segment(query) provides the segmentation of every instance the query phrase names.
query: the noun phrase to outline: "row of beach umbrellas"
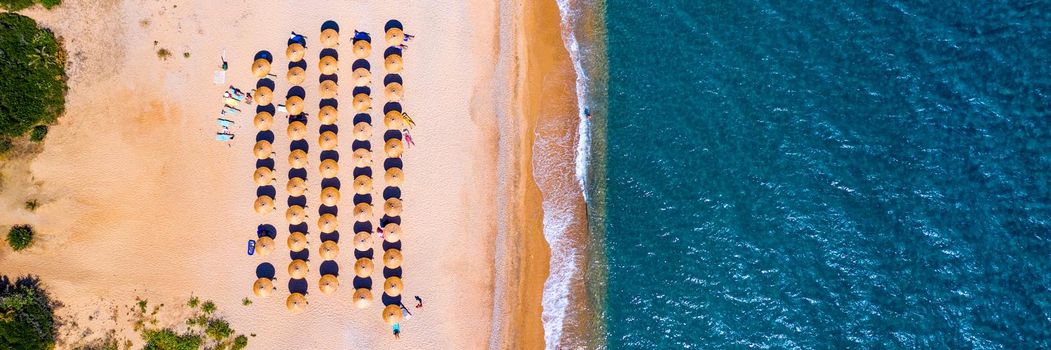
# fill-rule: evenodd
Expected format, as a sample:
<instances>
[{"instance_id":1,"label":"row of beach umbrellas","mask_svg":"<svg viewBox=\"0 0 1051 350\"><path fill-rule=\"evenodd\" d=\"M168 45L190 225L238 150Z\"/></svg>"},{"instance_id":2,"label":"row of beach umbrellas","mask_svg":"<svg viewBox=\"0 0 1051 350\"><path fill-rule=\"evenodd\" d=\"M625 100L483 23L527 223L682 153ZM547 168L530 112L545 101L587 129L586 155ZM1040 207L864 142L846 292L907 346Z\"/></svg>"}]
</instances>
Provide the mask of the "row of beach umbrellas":
<instances>
[{"instance_id":1,"label":"row of beach umbrellas","mask_svg":"<svg viewBox=\"0 0 1051 350\"><path fill-rule=\"evenodd\" d=\"M387 22L385 37L387 44L391 47L384 52L384 66L388 75L384 80L385 84L384 92L388 103L401 103L404 93L401 78L397 74L402 71L402 60L398 46L404 42L404 35L400 22L392 21ZM400 223L403 206L400 196L388 198L384 204L384 210L387 217L398 218L397 223L391 222L384 226L384 239L389 243L400 243L403 233ZM388 159L400 159L404 152L405 146L399 133L395 136L385 140L384 150ZM404 287L400 272L385 279L383 287L384 293L391 297L400 297ZM404 116L399 108L392 108L384 114L384 125L389 130L402 131ZM399 161L396 166L391 166L386 170L385 179L387 186L396 188L401 186L404 180L404 174ZM395 248L386 249L383 255L385 267L389 269L400 269L403 258L399 245ZM391 303L382 310L382 319L388 324L400 323L402 319L401 305L397 303Z\"/></svg>"}]
</instances>

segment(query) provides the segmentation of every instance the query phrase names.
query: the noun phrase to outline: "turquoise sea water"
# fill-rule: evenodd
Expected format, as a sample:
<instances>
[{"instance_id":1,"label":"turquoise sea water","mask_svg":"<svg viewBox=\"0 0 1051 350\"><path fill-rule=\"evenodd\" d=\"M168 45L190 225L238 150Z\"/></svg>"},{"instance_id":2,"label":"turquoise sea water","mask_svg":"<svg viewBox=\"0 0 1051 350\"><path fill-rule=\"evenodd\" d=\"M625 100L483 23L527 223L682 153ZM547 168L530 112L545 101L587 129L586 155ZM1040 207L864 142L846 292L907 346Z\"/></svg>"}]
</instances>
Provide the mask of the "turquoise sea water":
<instances>
[{"instance_id":1,"label":"turquoise sea water","mask_svg":"<svg viewBox=\"0 0 1051 350\"><path fill-rule=\"evenodd\" d=\"M608 109L596 114L605 128L602 151L591 155L605 186L599 203L606 257L605 342L610 348L1051 348L1051 1L765 1L607 0L605 6L608 61Z\"/></svg>"}]
</instances>

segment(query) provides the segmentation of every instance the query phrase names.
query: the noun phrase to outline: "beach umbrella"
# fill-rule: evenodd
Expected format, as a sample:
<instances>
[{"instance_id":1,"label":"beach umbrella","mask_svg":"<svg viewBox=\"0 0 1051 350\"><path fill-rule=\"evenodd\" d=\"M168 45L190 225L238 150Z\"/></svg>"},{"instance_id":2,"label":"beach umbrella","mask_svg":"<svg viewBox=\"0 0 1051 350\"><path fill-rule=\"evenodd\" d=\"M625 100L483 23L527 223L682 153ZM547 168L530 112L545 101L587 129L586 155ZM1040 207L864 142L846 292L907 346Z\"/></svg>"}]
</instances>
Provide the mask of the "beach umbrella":
<instances>
[{"instance_id":1,"label":"beach umbrella","mask_svg":"<svg viewBox=\"0 0 1051 350\"><path fill-rule=\"evenodd\" d=\"M383 310L382 318L386 324L391 325L401 322L403 317L402 312L400 305L392 304L385 307Z\"/></svg>"},{"instance_id":2,"label":"beach umbrella","mask_svg":"<svg viewBox=\"0 0 1051 350\"><path fill-rule=\"evenodd\" d=\"M269 297L274 289L275 289L271 280L267 278L258 278L253 284L253 293L258 297L264 298Z\"/></svg>"},{"instance_id":3,"label":"beach umbrella","mask_svg":"<svg viewBox=\"0 0 1051 350\"><path fill-rule=\"evenodd\" d=\"M323 75L331 75L336 73L338 69L338 63L337 59L333 56L324 56L319 61L319 69Z\"/></svg>"},{"instance_id":4,"label":"beach umbrella","mask_svg":"<svg viewBox=\"0 0 1051 350\"><path fill-rule=\"evenodd\" d=\"M332 207L337 205L340 199L340 194L339 190L335 187L325 187L321 192L321 200L323 205Z\"/></svg>"},{"instance_id":5,"label":"beach umbrella","mask_svg":"<svg viewBox=\"0 0 1051 350\"><path fill-rule=\"evenodd\" d=\"M356 58L363 59L367 59L371 52L371 45L368 41L364 40L356 40L354 42L353 53Z\"/></svg>"},{"instance_id":6,"label":"beach umbrella","mask_svg":"<svg viewBox=\"0 0 1051 350\"><path fill-rule=\"evenodd\" d=\"M289 115L298 115L302 113L305 107L304 102L302 98L298 96L291 96L286 99L285 106Z\"/></svg>"},{"instance_id":7,"label":"beach umbrella","mask_svg":"<svg viewBox=\"0 0 1051 350\"><path fill-rule=\"evenodd\" d=\"M255 60L252 65L251 69L254 76L261 79L265 77L269 74L271 67L271 63L265 59L261 58Z\"/></svg>"},{"instance_id":8,"label":"beach umbrella","mask_svg":"<svg viewBox=\"0 0 1051 350\"><path fill-rule=\"evenodd\" d=\"M306 152L300 149L297 149L290 152L288 159L289 164L292 168L296 169L300 169L305 167L308 164Z\"/></svg>"},{"instance_id":9,"label":"beach umbrella","mask_svg":"<svg viewBox=\"0 0 1051 350\"><path fill-rule=\"evenodd\" d=\"M256 157L256 158L261 160L270 158L270 157L273 152L271 142L264 140L256 142L253 148L253 153Z\"/></svg>"},{"instance_id":10,"label":"beach umbrella","mask_svg":"<svg viewBox=\"0 0 1051 350\"><path fill-rule=\"evenodd\" d=\"M354 109L358 112L367 112L371 107L371 97L364 93L360 93L355 95L353 101L353 105Z\"/></svg>"},{"instance_id":11,"label":"beach umbrella","mask_svg":"<svg viewBox=\"0 0 1051 350\"><path fill-rule=\"evenodd\" d=\"M253 180L257 186L266 186L271 184L275 179L272 170L266 167L260 167L255 170L253 176Z\"/></svg>"},{"instance_id":12,"label":"beach umbrella","mask_svg":"<svg viewBox=\"0 0 1051 350\"><path fill-rule=\"evenodd\" d=\"M255 99L256 103L260 106L265 106L271 104L273 100L273 92L270 87L265 86L261 86L256 89L255 94Z\"/></svg>"},{"instance_id":13,"label":"beach umbrella","mask_svg":"<svg viewBox=\"0 0 1051 350\"><path fill-rule=\"evenodd\" d=\"M268 196L259 196L254 203L254 209L258 214L265 215L271 212L276 209L274 202L272 198Z\"/></svg>"},{"instance_id":14,"label":"beach umbrella","mask_svg":"<svg viewBox=\"0 0 1051 350\"><path fill-rule=\"evenodd\" d=\"M299 259L295 259L289 264L288 269L288 273L292 279L301 279L305 278L309 270L308 265L305 260Z\"/></svg>"},{"instance_id":15,"label":"beach umbrella","mask_svg":"<svg viewBox=\"0 0 1051 350\"><path fill-rule=\"evenodd\" d=\"M402 211L402 200L393 197L386 200L384 204L384 211L386 215L391 217L395 217L400 215Z\"/></svg>"},{"instance_id":16,"label":"beach umbrella","mask_svg":"<svg viewBox=\"0 0 1051 350\"><path fill-rule=\"evenodd\" d=\"M384 266L390 269L395 269L401 266L403 259L400 250L396 249L389 249L384 252L383 258Z\"/></svg>"},{"instance_id":17,"label":"beach umbrella","mask_svg":"<svg viewBox=\"0 0 1051 350\"><path fill-rule=\"evenodd\" d=\"M304 179L297 177L293 178L290 178L287 184L286 189L290 196L294 197L298 197L303 195L307 188Z\"/></svg>"},{"instance_id":18,"label":"beach umbrella","mask_svg":"<svg viewBox=\"0 0 1051 350\"><path fill-rule=\"evenodd\" d=\"M287 240L287 244L290 251L295 252L299 252L307 248L308 244L306 236L301 232L294 232L289 235Z\"/></svg>"},{"instance_id":19,"label":"beach umbrella","mask_svg":"<svg viewBox=\"0 0 1051 350\"><path fill-rule=\"evenodd\" d=\"M398 138L392 138L386 142L384 146L384 150L388 157L395 158L401 157L404 150L402 141Z\"/></svg>"},{"instance_id":20,"label":"beach umbrella","mask_svg":"<svg viewBox=\"0 0 1051 350\"><path fill-rule=\"evenodd\" d=\"M397 187L402 185L404 179L404 175L402 169L393 167L386 171L384 178L388 186L393 186Z\"/></svg>"},{"instance_id":21,"label":"beach umbrella","mask_svg":"<svg viewBox=\"0 0 1051 350\"><path fill-rule=\"evenodd\" d=\"M337 229L338 223L336 216L331 214L322 214L318 221L318 225L319 229L322 233L332 233Z\"/></svg>"},{"instance_id":22,"label":"beach umbrella","mask_svg":"<svg viewBox=\"0 0 1051 350\"><path fill-rule=\"evenodd\" d=\"M387 129L394 130L401 130L404 126L404 117L401 111L392 110L386 113L384 117L384 123Z\"/></svg>"},{"instance_id":23,"label":"beach umbrella","mask_svg":"<svg viewBox=\"0 0 1051 350\"><path fill-rule=\"evenodd\" d=\"M396 276L392 276L385 280L383 289L386 294L390 296L395 297L400 295L403 289L403 284L401 278ZM398 312L400 316L400 308ZM396 307L396 305L390 305Z\"/></svg>"},{"instance_id":24,"label":"beach umbrella","mask_svg":"<svg viewBox=\"0 0 1051 350\"><path fill-rule=\"evenodd\" d=\"M352 297L355 307L361 309L365 308L369 306L372 298L371 291L366 288L358 288L354 293Z\"/></svg>"},{"instance_id":25,"label":"beach umbrella","mask_svg":"<svg viewBox=\"0 0 1051 350\"><path fill-rule=\"evenodd\" d=\"M354 238L354 246L356 250L361 251L366 251L370 249L373 242L371 233L367 232L358 232Z\"/></svg>"},{"instance_id":26,"label":"beach umbrella","mask_svg":"<svg viewBox=\"0 0 1051 350\"><path fill-rule=\"evenodd\" d=\"M307 305L307 301L304 295L300 293L292 293L286 300L286 306L288 310L294 314L297 314L305 311Z\"/></svg>"},{"instance_id":27,"label":"beach umbrella","mask_svg":"<svg viewBox=\"0 0 1051 350\"><path fill-rule=\"evenodd\" d=\"M337 110L334 106L327 105L320 108L318 116L319 120L323 124L328 125L335 124L337 120L338 116Z\"/></svg>"},{"instance_id":28,"label":"beach umbrella","mask_svg":"<svg viewBox=\"0 0 1051 350\"><path fill-rule=\"evenodd\" d=\"M352 157L353 162L356 167L362 168L370 166L373 162L372 157L372 153L368 149L362 148L358 148L353 152Z\"/></svg>"},{"instance_id":29,"label":"beach umbrella","mask_svg":"<svg viewBox=\"0 0 1051 350\"><path fill-rule=\"evenodd\" d=\"M289 69L287 75L287 79L291 85L302 85L306 78L305 72L303 68L297 66Z\"/></svg>"},{"instance_id":30,"label":"beach umbrella","mask_svg":"<svg viewBox=\"0 0 1051 350\"><path fill-rule=\"evenodd\" d=\"M322 45L327 48L334 48L339 45L339 33L335 29L329 28L322 31L320 35L320 41Z\"/></svg>"},{"instance_id":31,"label":"beach umbrella","mask_svg":"<svg viewBox=\"0 0 1051 350\"><path fill-rule=\"evenodd\" d=\"M304 221L307 216L305 209L301 206L297 205L293 205L288 207L286 211L286 219L290 225L298 225L304 222Z\"/></svg>"},{"instance_id":32,"label":"beach umbrella","mask_svg":"<svg viewBox=\"0 0 1051 350\"><path fill-rule=\"evenodd\" d=\"M335 275L327 274L321 277L319 281L319 290L324 294L330 294L336 291L339 285L338 280Z\"/></svg>"},{"instance_id":33,"label":"beach umbrella","mask_svg":"<svg viewBox=\"0 0 1051 350\"><path fill-rule=\"evenodd\" d=\"M254 126L261 131L265 131L270 130L273 123L273 117L271 113L264 111L257 113L253 119Z\"/></svg>"},{"instance_id":34,"label":"beach umbrella","mask_svg":"<svg viewBox=\"0 0 1051 350\"><path fill-rule=\"evenodd\" d=\"M319 254L323 260L335 260L338 256L340 250L337 243L331 240L322 242Z\"/></svg>"},{"instance_id":35,"label":"beach umbrella","mask_svg":"<svg viewBox=\"0 0 1051 350\"><path fill-rule=\"evenodd\" d=\"M388 223L387 225L383 226L384 240L390 243L395 243L399 241L403 232L399 224L393 223Z\"/></svg>"},{"instance_id":36,"label":"beach umbrella","mask_svg":"<svg viewBox=\"0 0 1051 350\"><path fill-rule=\"evenodd\" d=\"M356 86L368 86L371 82L371 72L367 69L363 67L359 67L353 71L353 80Z\"/></svg>"},{"instance_id":37,"label":"beach umbrella","mask_svg":"<svg viewBox=\"0 0 1051 350\"><path fill-rule=\"evenodd\" d=\"M256 244L256 252L261 256L267 256L275 250L275 245L272 238L264 236L257 239Z\"/></svg>"},{"instance_id":38,"label":"beach umbrella","mask_svg":"<svg viewBox=\"0 0 1051 350\"><path fill-rule=\"evenodd\" d=\"M334 132L330 131L325 131L320 134L318 141L320 148L327 151L334 150L338 147L338 140L337 136Z\"/></svg>"},{"instance_id":39,"label":"beach umbrella","mask_svg":"<svg viewBox=\"0 0 1051 350\"><path fill-rule=\"evenodd\" d=\"M299 121L294 121L288 124L287 131L288 137L292 140L301 140L305 138L307 131L306 125Z\"/></svg>"},{"instance_id":40,"label":"beach umbrella","mask_svg":"<svg viewBox=\"0 0 1051 350\"><path fill-rule=\"evenodd\" d=\"M401 45L404 41L405 37L402 29L398 28L391 28L386 31L385 36L386 43L390 46L396 46Z\"/></svg>"},{"instance_id":41,"label":"beach umbrella","mask_svg":"<svg viewBox=\"0 0 1051 350\"><path fill-rule=\"evenodd\" d=\"M360 258L355 262L354 269L356 277L365 278L370 277L374 270L374 264L372 259L366 258Z\"/></svg>"},{"instance_id":42,"label":"beach umbrella","mask_svg":"<svg viewBox=\"0 0 1051 350\"><path fill-rule=\"evenodd\" d=\"M367 222L371 220L373 216L372 205L368 203L358 203L353 210L353 215L356 221L363 222Z\"/></svg>"},{"instance_id":43,"label":"beach umbrella","mask_svg":"<svg viewBox=\"0 0 1051 350\"><path fill-rule=\"evenodd\" d=\"M333 159L327 159L322 161L319 167L319 170L323 177L324 178L335 178L338 174L339 167L337 162Z\"/></svg>"},{"instance_id":44,"label":"beach umbrella","mask_svg":"<svg viewBox=\"0 0 1051 350\"><path fill-rule=\"evenodd\" d=\"M393 102L397 102L402 100L403 94L403 88L402 84L395 82L386 85L384 90L387 100Z\"/></svg>"},{"instance_id":45,"label":"beach umbrella","mask_svg":"<svg viewBox=\"0 0 1051 350\"><path fill-rule=\"evenodd\" d=\"M402 71L403 65L402 57L398 54L391 54L385 58L384 67L388 73L399 73Z\"/></svg>"},{"instance_id":46,"label":"beach umbrella","mask_svg":"<svg viewBox=\"0 0 1051 350\"><path fill-rule=\"evenodd\" d=\"M354 178L353 185L354 189L357 194L367 194L371 193L373 189L373 185L371 177L364 175L360 175Z\"/></svg>"},{"instance_id":47,"label":"beach umbrella","mask_svg":"<svg viewBox=\"0 0 1051 350\"><path fill-rule=\"evenodd\" d=\"M337 83L333 80L325 80L320 83L319 90L319 94L320 98L325 99L332 99L337 97L338 89Z\"/></svg>"},{"instance_id":48,"label":"beach umbrella","mask_svg":"<svg viewBox=\"0 0 1051 350\"><path fill-rule=\"evenodd\" d=\"M359 122L354 125L353 134L356 140L365 141L369 140L372 135L372 127L369 123L365 122Z\"/></svg>"},{"instance_id":49,"label":"beach umbrella","mask_svg":"<svg viewBox=\"0 0 1051 350\"><path fill-rule=\"evenodd\" d=\"M286 54L290 62L297 62L301 60L305 57L306 49L301 44L297 43L293 43L286 48Z\"/></svg>"}]
</instances>

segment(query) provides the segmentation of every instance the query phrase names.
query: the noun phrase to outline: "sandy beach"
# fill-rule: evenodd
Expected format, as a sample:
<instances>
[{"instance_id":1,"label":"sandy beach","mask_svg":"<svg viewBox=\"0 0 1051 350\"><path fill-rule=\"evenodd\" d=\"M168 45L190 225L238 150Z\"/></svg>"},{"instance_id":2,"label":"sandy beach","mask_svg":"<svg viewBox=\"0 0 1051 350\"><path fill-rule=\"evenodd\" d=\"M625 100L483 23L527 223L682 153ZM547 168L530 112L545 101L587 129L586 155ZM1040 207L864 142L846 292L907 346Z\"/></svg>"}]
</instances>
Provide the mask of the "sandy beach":
<instances>
[{"instance_id":1,"label":"sandy beach","mask_svg":"<svg viewBox=\"0 0 1051 350\"><path fill-rule=\"evenodd\" d=\"M477 0L454 4L369 2L346 5L322 1L280 5L178 1L165 2L91 0L67 2L54 10L32 9L23 12L62 37L71 58L67 113L54 125L41 153L31 162L5 164L0 225L31 223L39 233L35 245L25 252L0 251L0 271L8 275L37 274L63 306L57 313L65 321L62 348L73 347L115 328L118 336L141 342L117 311L141 298L168 305L157 326L179 326L180 306L192 295L215 302L236 330L251 336L248 348L537 348L543 343L539 298L547 269L537 188L532 179L531 152L537 111L521 105L532 91L520 85L525 70L536 70L551 62L524 60L520 55L557 54L561 41L545 43L551 51L524 51L522 35L552 25L557 40L558 10L530 13L526 4ZM256 83L248 68L257 50L273 51L277 104L286 92L284 45L290 31L306 34L314 45L322 21L337 20L347 39L355 28L382 38L383 23L398 18L416 38L405 53L405 107L419 126L412 132L416 146L404 155L406 179L402 186L406 298L421 295L426 305L402 325L401 340L394 340L380 316L381 272L375 271L373 306L361 310L352 306L350 219L342 220L341 288L330 296L316 292L320 259L311 259L309 308L296 316L284 309L288 277L283 187L278 193L278 212L261 218L254 211L252 106L239 114L231 131L238 136L229 144L214 140L224 86L211 82L224 50L230 65L226 83L248 90ZM279 249L268 257L246 256L245 245L260 223L278 226ZM266 300L250 296L256 266L264 261L277 267L276 293ZM320 44L307 48L306 113L317 114L317 55ZM276 118L277 183L284 185L288 150L283 118ZM312 208L319 204L318 154L311 152L307 199ZM373 97L382 103L382 49L374 49L369 59L373 67ZM350 44L341 44L340 72L350 75ZM341 134L340 152L350 159L350 132ZM36 198L42 205L34 212L25 211L21 203ZM340 100L349 102L352 84L340 84ZM337 124L349 131L351 115L348 107ZM318 134L315 118L305 139L315 144ZM349 213L352 196L344 195L339 206ZM339 174L345 185L350 182L349 165ZM156 54L162 48L173 52L166 60ZM373 169L382 174L380 151ZM255 301L251 306L240 305L245 296ZM373 121L382 120L381 111L372 111ZM381 133L374 134L373 145L381 144ZM312 239L310 248L316 250L321 241Z\"/></svg>"}]
</instances>

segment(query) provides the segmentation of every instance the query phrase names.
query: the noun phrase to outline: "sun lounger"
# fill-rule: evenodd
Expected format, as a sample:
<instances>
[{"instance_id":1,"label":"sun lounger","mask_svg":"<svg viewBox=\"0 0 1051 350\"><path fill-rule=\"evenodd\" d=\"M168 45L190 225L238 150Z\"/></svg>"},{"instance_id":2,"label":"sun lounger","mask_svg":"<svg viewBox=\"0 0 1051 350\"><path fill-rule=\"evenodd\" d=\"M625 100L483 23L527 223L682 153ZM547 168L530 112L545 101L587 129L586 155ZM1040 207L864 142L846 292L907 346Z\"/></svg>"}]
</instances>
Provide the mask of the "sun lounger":
<instances>
[{"instance_id":1,"label":"sun lounger","mask_svg":"<svg viewBox=\"0 0 1051 350\"><path fill-rule=\"evenodd\" d=\"M217 124L223 128L227 128L231 127L234 123L233 121L221 118L217 118Z\"/></svg>"},{"instance_id":2,"label":"sun lounger","mask_svg":"<svg viewBox=\"0 0 1051 350\"><path fill-rule=\"evenodd\" d=\"M216 140L221 141L231 141L234 137L234 135L232 134L219 132L216 136Z\"/></svg>"}]
</instances>

